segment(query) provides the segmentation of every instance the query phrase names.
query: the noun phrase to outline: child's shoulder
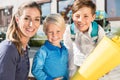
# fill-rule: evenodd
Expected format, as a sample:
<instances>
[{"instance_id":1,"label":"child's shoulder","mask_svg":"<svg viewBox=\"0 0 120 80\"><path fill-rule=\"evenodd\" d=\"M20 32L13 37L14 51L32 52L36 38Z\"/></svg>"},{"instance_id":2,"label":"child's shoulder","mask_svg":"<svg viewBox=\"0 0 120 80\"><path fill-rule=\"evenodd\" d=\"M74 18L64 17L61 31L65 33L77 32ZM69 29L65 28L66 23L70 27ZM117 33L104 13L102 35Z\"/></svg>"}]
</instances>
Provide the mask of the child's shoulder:
<instances>
[{"instance_id":1,"label":"child's shoulder","mask_svg":"<svg viewBox=\"0 0 120 80\"><path fill-rule=\"evenodd\" d=\"M98 36L98 30L99 28L97 22L93 21L95 22L92 22L92 30L90 36L91 34L91 38L92 37Z\"/></svg>"}]
</instances>

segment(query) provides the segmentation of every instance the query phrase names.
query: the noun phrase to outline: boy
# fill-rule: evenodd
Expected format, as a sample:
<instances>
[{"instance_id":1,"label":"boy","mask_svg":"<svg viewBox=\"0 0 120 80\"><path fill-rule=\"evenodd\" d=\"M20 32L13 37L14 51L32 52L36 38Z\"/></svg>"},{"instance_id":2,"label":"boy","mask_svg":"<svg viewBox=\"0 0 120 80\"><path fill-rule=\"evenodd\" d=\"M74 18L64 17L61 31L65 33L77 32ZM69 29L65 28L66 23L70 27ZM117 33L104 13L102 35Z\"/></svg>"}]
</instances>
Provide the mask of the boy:
<instances>
[{"instance_id":1,"label":"boy","mask_svg":"<svg viewBox=\"0 0 120 80\"><path fill-rule=\"evenodd\" d=\"M96 46L101 39L102 39L105 34L105 33L101 26L100 26L95 22L94 21L95 17L96 17L95 13L96 9L96 5L90 0L77 0L73 3L72 10L72 17L76 31L74 37L76 39L71 40L71 36L70 29L67 29L65 34L64 41L65 45L68 49L69 53L69 68L70 72L69 76L72 77L76 71L82 64L83 62L86 58Z\"/></svg>"},{"instance_id":2,"label":"boy","mask_svg":"<svg viewBox=\"0 0 120 80\"><path fill-rule=\"evenodd\" d=\"M62 41L64 30L65 32L65 22L62 16L58 14L51 14L47 16L43 24L43 29L46 35L48 40L46 40L44 45L38 50L34 57L32 69L32 73L35 77L38 80L68 80L68 52Z\"/></svg>"}]
</instances>

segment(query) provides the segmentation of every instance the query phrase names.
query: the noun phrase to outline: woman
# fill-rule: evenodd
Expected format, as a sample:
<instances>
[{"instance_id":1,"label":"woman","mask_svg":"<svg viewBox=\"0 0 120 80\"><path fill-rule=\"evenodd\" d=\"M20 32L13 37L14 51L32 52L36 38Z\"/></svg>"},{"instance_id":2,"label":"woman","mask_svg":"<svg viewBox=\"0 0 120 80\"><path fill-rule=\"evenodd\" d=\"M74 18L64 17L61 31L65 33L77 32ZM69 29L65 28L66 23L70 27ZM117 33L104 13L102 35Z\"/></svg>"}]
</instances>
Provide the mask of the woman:
<instances>
[{"instance_id":1,"label":"woman","mask_svg":"<svg viewBox=\"0 0 120 80\"><path fill-rule=\"evenodd\" d=\"M42 14L40 9L39 8L38 4L35 2L26 2L19 6L18 8L14 7L16 11L15 10L10 24L8 28L6 36L6 40L0 43L0 80L27 80L28 75L29 71L29 63L28 52L28 48L27 43L28 45L29 40L37 31L40 25L40 20L41 14Z\"/></svg>"}]
</instances>

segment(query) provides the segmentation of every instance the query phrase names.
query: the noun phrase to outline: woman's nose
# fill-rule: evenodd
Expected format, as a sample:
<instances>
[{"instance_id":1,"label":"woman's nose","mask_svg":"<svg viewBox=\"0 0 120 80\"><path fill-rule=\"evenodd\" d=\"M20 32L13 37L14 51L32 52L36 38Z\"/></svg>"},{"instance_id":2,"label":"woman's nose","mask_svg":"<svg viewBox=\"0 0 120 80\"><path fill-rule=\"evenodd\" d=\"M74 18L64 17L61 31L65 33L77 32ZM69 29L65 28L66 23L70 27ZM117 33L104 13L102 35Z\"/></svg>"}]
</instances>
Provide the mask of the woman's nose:
<instances>
[{"instance_id":1,"label":"woman's nose","mask_svg":"<svg viewBox=\"0 0 120 80\"><path fill-rule=\"evenodd\" d=\"M34 22L30 21L29 26L32 27L33 23Z\"/></svg>"}]
</instances>

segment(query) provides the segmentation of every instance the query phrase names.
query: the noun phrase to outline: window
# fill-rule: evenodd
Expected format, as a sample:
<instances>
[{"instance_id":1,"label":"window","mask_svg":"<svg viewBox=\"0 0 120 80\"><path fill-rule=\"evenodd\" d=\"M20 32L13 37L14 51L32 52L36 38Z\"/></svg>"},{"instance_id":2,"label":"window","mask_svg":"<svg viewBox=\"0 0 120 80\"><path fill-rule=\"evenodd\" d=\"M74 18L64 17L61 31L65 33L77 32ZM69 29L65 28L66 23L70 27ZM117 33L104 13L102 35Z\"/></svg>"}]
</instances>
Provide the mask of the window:
<instances>
[{"instance_id":1,"label":"window","mask_svg":"<svg viewBox=\"0 0 120 80\"><path fill-rule=\"evenodd\" d=\"M120 9L119 11L120 7L119 4L120 6L120 0L105 0L105 5L106 3L105 7L108 17L107 19L110 20L120 20Z\"/></svg>"},{"instance_id":2,"label":"window","mask_svg":"<svg viewBox=\"0 0 120 80\"><path fill-rule=\"evenodd\" d=\"M8 8L0 9L0 27L7 27L10 22L12 14L12 7Z\"/></svg>"}]
</instances>

